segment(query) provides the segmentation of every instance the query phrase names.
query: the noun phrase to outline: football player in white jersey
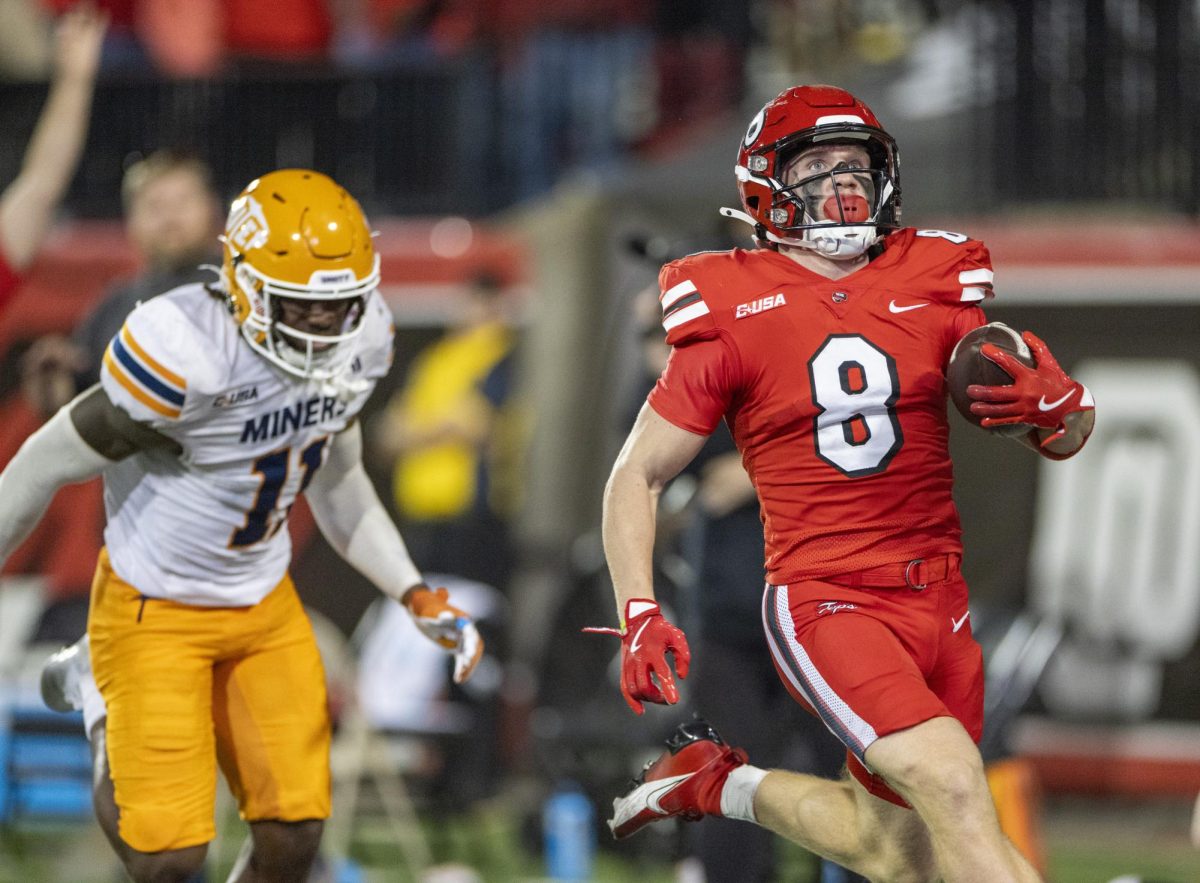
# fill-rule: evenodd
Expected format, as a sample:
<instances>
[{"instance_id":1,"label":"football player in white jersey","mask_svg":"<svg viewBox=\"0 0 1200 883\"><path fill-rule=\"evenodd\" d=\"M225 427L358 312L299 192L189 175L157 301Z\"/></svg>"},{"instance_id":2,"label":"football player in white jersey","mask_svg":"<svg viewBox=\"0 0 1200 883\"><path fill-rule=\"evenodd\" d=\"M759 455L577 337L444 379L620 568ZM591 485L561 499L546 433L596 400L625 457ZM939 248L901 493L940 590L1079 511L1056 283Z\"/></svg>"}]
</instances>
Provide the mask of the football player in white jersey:
<instances>
[{"instance_id":1,"label":"football player in white jersey","mask_svg":"<svg viewBox=\"0 0 1200 883\"><path fill-rule=\"evenodd\" d=\"M330 811L329 722L321 663L312 631L287 572L291 549L285 519L298 494L305 493L322 533L346 560L408 609L424 633L455 655L455 681L465 681L482 655L482 641L470 618L425 584L363 469L357 414L391 363L393 324L378 292L379 262L364 215L354 198L328 177L311 170L281 170L255 180L233 201L225 230L223 263L217 284L184 286L137 307L107 350L99 383L67 405L28 440L0 477L0 563L26 536L59 486L103 474L108 526L92 590L87 640L71 648L96 765L95 807L100 824L135 881L185 880L201 867L213 828L216 771L218 762L251 828L252 847L230 877L237 881L304 880L317 851L323 823Z\"/></svg>"}]
</instances>

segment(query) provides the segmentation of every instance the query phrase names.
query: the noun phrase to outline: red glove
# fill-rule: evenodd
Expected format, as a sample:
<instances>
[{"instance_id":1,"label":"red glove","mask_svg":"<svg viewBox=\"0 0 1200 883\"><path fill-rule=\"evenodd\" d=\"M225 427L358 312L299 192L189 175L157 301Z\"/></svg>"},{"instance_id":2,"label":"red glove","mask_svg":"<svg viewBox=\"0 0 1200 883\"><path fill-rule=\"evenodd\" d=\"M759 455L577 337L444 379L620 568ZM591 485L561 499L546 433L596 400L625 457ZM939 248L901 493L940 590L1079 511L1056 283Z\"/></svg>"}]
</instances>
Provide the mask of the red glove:
<instances>
[{"instance_id":1,"label":"red glove","mask_svg":"<svg viewBox=\"0 0 1200 883\"><path fill-rule=\"evenodd\" d=\"M1014 378L1012 385L988 386L973 384L967 387L967 394L976 401L970 405L971 412L982 417L981 426L988 427L1023 424L1055 431L1042 441L1043 447L1066 432L1065 419L1068 414L1094 409L1094 400L1090 392L1080 383L1071 379L1061 368L1045 343L1028 330L1021 334L1035 359L1035 367L1029 367L992 344L984 344L981 350L984 356L1002 368Z\"/></svg>"},{"instance_id":2,"label":"red glove","mask_svg":"<svg viewBox=\"0 0 1200 883\"><path fill-rule=\"evenodd\" d=\"M644 712L643 701L665 704L675 704L679 698L673 675L666 659L667 652L673 653L675 669L680 679L686 678L690 663L690 651L684 632L664 618L657 603L647 599L631 599L626 603L624 628L590 627L582 630L588 633L618 635L622 640L621 690L626 702L637 715Z\"/></svg>"}]
</instances>

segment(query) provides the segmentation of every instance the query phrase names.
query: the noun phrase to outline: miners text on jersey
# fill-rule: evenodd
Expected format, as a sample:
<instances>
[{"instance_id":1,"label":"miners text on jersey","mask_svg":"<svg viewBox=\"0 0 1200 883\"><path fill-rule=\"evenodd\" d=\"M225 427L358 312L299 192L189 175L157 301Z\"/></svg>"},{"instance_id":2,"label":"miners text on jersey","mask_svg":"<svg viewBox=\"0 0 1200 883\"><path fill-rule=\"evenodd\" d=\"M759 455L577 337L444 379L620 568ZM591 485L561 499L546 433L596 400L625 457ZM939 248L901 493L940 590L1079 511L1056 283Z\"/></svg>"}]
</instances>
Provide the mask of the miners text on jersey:
<instances>
[{"instance_id":1,"label":"miners text on jersey","mask_svg":"<svg viewBox=\"0 0 1200 883\"><path fill-rule=\"evenodd\" d=\"M325 395L311 397L287 407L281 408L247 419L244 424L239 442L243 444L274 439L279 436L300 429L322 424L345 415L349 403L334 396Z\"/></svg>"}]
</instances>

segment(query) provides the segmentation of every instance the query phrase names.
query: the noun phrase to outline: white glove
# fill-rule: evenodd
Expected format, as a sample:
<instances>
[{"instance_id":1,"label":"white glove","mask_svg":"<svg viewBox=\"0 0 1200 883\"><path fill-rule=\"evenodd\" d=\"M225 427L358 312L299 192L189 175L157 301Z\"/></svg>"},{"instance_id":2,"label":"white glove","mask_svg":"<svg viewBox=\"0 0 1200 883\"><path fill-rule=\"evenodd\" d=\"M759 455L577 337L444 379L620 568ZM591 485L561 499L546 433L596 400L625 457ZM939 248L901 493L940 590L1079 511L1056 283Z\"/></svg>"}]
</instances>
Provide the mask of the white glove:
<instances>
[{"instance_id":1,"label":"white glove","mask_svg":"<svg viewBox=\"0 0 1200 883\"><path fill-rule=\"evenodd\" d=\"M403 602L417 626L426 637L453 653L454 659L454 683L461 684L469 678L482 656L484 648L484 642L470 616L460 609L448 603L448 590L444 588L434 590L419 585L405 594Z\"/></svg>"}]
</instances>

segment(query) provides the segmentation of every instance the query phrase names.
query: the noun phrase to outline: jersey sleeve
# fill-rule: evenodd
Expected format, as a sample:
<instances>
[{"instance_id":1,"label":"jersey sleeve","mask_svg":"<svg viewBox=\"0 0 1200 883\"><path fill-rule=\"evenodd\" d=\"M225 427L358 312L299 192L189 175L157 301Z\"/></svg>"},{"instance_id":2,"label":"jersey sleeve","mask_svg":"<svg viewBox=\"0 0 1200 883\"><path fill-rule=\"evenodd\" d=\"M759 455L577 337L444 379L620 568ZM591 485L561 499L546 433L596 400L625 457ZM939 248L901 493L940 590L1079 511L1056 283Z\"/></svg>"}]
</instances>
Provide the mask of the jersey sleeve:
<instances>
[{"instance_id":1,"label":"jersey sleeve","mask_svg":"<svg viewBox=\"0 0 1200 883\"><path fill-rule=\"evenodd\" d=\"M977 305L971 305L966 309L955 310L950 316L947 322L945 336L942 342L942 366L948 366L950 356L959 340L970 331L987 323L987 318L982 309Z\"/></svg>"},{"instance_id":2,"label":"jersey sleeve","mask_svg":"<svg viewBox=\"0 0 1200 883\"><path fill-rule=\"evenodd\" d=\"M667 342L673 346L687 341L702 340L715 336L717 327L712 311L705 299L704 286L688 261L684 259L665 265L660 272L659 279L662 320Z\"/></svg>"},{"instance_id":3,"label":"jersey sleeve","mask_svg":"<svg viewBox=\"0 0 1200 883\"><path fill-rule=\"evenodd\" d=\"M736 352L722 334L712 338L677 346L672 350L665 369L646 399L651 407L667 421L685 430L702 435L711 434L730 407L739 389L739 363Z\"/></svg>"},{"instance_id":4,"label":"jersey sleeve","mask_svg":"<svg viewBox=\"0 0 1200 883\"><path fill-rule=\"evenodd\" d=\"M981 240L967 239L959 249L956 263L951 267L950 278L947 282L949 299L960 308L952 311L947 321L945 338L943 343L942 364L946 365L955 345L966 333L988 321L982 308L983 304L994 296L993 282L994 277L989 250Z\"/></svg>"},{"instance_id":5,"label":"jersey sleeve","mask_svg":"<svg viewBox=\"0 0 1200 883\"><path fill-rule=\"evenodd\" d=\"M160 429L176 425L181 421L188 403L188 363L196 348L193 328L176 307L161 297L148 302L132 312L107 347L102 361L100 382L112 402L123 409L134 419Z\"/></svg>"},{"instance_id":6,"label":"jersey sleeve","mask_svg":"<svg viewBox=\"0 0 1200 883\"><path fill-rule=\"evenodd\" d=\"M960 302L964 304L979 304L993 297L994 293L993 285L994 277L989 250L982 241L969 239L963 245L963 253L957 269L957 283L960 289Z\"/></svg>"},{"instance_id":7,"label":"jersey sleeve","mask_svg":"<svg viewBox=\"0 0 1200 883\"><path fill-rule=\"evenodd\" d=\"M979 304L993 297L994 276L989 252L985 244L964 234L939 230L913 230L909 228L897 235L900 243L908 242L902 260L893 268L897 281L907 284L920 291L932 301L950 306L970 306Z\"/></svg>"}]
</instances>

